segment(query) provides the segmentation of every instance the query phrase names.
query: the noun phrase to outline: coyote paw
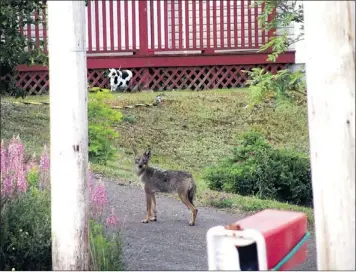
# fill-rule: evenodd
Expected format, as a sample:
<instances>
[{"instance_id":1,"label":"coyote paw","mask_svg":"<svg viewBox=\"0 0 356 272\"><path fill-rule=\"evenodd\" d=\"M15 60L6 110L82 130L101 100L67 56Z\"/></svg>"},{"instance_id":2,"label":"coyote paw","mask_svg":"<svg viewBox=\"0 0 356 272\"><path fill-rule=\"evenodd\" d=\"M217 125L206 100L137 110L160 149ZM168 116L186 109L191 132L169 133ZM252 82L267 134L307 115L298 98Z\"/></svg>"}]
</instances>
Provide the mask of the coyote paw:
<instances>
[{"instance_id":1,"label":"coyote paw","mask_svg":"<svg viewBox=\"0 0 356 272\"><path fill-rule=\"evenodd\" d=\"M189 224L189 226L194 226L196 224L194 222L190 221Z\"/></svg>"},{"instance_id":2,"label":"coyote paw","mask_svg":"<svg viewBox=\"0 0 356 272\"><path fill-rule=\"evenodd\" d=\"M141 223L148 223L150 221L146 219L143 220L141 220Z\"/></svg>"},{"instance_id":3,"label":"coyote paw","mask_svg":"<svg viewBox=\"0 0 356 272\"><path fill-rule=\"evenodd\" d=\"M152 218L151 216L150 221L157 221L157 217L155 216L153 217Z\"/></svg>"}]
</instances>

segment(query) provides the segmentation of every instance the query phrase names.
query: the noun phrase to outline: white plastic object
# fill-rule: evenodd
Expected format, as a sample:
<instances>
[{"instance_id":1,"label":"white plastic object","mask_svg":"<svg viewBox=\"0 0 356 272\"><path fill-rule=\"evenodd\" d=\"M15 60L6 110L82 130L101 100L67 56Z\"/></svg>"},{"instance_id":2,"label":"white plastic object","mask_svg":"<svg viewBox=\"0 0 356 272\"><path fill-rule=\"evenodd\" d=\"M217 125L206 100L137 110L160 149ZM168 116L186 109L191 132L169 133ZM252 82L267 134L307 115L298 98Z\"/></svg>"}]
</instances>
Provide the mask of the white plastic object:
<instances>
[{"instance_id":1,"label":"white plastic object","mask_svg":"<svg viewBox=\"0 0 356 272\"><path fill-rule=\"evenodd\" d=\"M237 271L241 270L238 251L235 246L240 247L249 245L253 243L257 244L258 264L259 270L267 270L267 266L266 245L264 237L259 231L253 229L239 230L228 230L221 226L215 226L217 227L210 228L207 233L207 242L208 264L208 270L232 270Z\"/></svg>"}]
</instances>

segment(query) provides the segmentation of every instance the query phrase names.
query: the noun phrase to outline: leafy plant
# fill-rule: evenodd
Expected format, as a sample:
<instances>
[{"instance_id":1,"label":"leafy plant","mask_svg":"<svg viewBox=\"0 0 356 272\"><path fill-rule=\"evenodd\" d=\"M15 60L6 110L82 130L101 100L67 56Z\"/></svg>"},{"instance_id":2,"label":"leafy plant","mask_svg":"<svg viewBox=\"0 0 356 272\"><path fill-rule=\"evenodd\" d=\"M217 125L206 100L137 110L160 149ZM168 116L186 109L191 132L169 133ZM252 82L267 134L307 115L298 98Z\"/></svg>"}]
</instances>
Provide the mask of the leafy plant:
<instances>
[{"instance_id":1,"label":"leafy plant","mask_svg":"<svg viewBox=\"0 0 356 272\"><path fill-rule=\"evenodd\" d=\"M26 64L30 65L37 64L47 64L48 62L47 56L44 54L41 48L36 48L33 38L28 39L20 33L20 27L24 27L28 24L35 25L40 21L34 19L33 16L34 12L40 13L43 9L44 6L43 1L39 0L30 1L20 0L0 0L0 16L1 20L0 35L0 78L1 78L8 74L12 75L11 80L1 80L0 89L2 94L6 93L12 95L19 96L23 96L25 95L24 91L15 85L16 66L19 64ZM43 46L43 42L39 45Z\"/></svg>"},{"instance_id":2,"label":"leafy plant","mask_svg":"<svg viewBox=\"0 0 356 272\"><path fill-rule=\"evenodd\" d=\"M268 56L267 60L275 62L279 55L287 51L289 46L304 39L304 23L303 4L299 1L295 0L291 1L281 0L274 1L264 0L256 0L250 7L263 6L263 12L258 17L259 24L266 32L272 31L274 35L271 38L266 44L262 45L259 51L265 51L271 48L272 52ZM289 37L287 28L293 23L300 23L300 34L296 37ZM279 36L275 35L277 29L282 32Z\"/></svg>"},{"instance_id":3,"label":"leafy plant","mask_svg":"<svg viewBox=\"0 0 356 272\"><path fill-rule=\"evenodd\" d=\"M266 60L275 62L279 55L287 51L289 46L303 39L304 35L303 28L303 6L295 1L278 0L278 1L259 0L254 2L250 7L263 6L263 11L258 18L259 24L264 30L268 32L272 31L273 35L268 42L260 47L260 52L271 50ZM305 72L301 69L294 72L287 69L279 71L274 75L269 72L265 72L263 68L253 68L252 71L242 71L248 74L250 78L247 82L250 92L250 97L251 105L260 104L269 101L273 101L274 105L279 105L283 102L301 101L305 102L306 92L305 93L306 85L304 79ZM296 37L292 37L288 36L288 27L293 23L299 23L301 26L301 33ZM276 34L277 28L282 33Z\"/></svg>"},{"instance_id":4,"label":"leafy plant","mask_svg":"<svg viewBox=\"0 0 356 272\"><path fill-rule=\"evenodd\" d=\"M119 134L114 128L122 118L121 112L110 108L105 102L108 100L113 99L113 95L106 92L98 92L94 94L89 94L88 113L88 118L89 122L88 129L90 143L89 148L89 161L96 162L102 164L106 164L106 162L115 158L116 151L115 146L115 141L119 138Z\"/></svg>"},{"instance_id":5,"label":"leafy plant","mask_svg":"<svg viewBox=\"0 0 356 272\"><path fill-rule=\"evenodd\" d=\"M121 258L122 254L122 250L121 245L122 241L119 232L113 232L110 236L110 240L106 237L110 234L105 234L104 228L102 224L98 223L94 220L90 220L90 234L89 239L91 250L91 258L93 266L93 270L100 271L117 271L122 270L123 266L123 262Z\"/></svg>"},{"instance_id":6,"label":"leafy plant","mask_svg":"<svg viewBox=\"0 0 356 272\"><path fill-rule=\"evenodd\" d=\"M0 250L0 270L10 270L14 268L17 270L52 270L51 241L50 194L47 192L30 191L2 204L1 213L1 226L0 237L1 241Z\"/></svg>"},{"instance_id":7,"label":"leafy plant","mask_svg":"<svg viewBox=\"0 0 356 272\"><path fill-rule=\"evenodd\" d=\"M274 74L270 72L266 72L263 68L252 68L251 71L244 71L249 75L250 79L246 83L249 87L251 102L250 102L252 106L265 102L280 103L299 100L304 99L306 94L304 90L306 87L304 79L304 75L302 71L292 72L288 70L281 70Z\"/></svg>"},{"instance_id":8,"label":"leafy plant","mask_svg":"<svg viewBox=\"0 0 356 272\"><path fill-rule=\"evenodd\" d=\"M273 199L299 205L311 206L312 202L312 196L310 162L308 156L288 150L273 148L264 138L261 134L254 132L249 132L243 136L242 140L240 145L234 149L232 157L226 159L217 165L206 169L204 176L208 183L208 187L213 190L221 190L226 192L244 195L253 195L263 199Z\"/></svg>"}]
</instances>

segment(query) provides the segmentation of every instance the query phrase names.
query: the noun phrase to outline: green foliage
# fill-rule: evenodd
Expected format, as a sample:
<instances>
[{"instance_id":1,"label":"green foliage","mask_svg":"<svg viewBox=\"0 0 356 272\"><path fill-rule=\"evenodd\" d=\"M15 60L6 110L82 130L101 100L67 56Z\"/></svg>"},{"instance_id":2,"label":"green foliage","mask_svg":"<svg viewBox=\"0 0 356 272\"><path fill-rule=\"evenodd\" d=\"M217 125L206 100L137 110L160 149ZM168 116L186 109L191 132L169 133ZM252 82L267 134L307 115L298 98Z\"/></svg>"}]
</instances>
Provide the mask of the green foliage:
<instances>
[{"instance_id":1,"label":"green foliage","mask_svg":"<svg viewBox=\"0 0 356 272\"><path fill-rule=\"evenodd\" d=\"M210 199L208 203L212 206L220 209L229 208L233 207L234 203L232 199Z\"/></svg>"},{"instance_id":2,"label":"green foliage","mask_svg":"<svg viewBox=\"0 0 356 272\"><path fill-rule=\"evenodd\" d=\"M133 115L124 115L122 119L123 122L131 123L132 124L137 122L135 121L137 121L135 116Z\"/></svg>"},{"instance_id":3,"label":"green foliage","mask_svg":"<svg viewBox=\"0 0 356 272\"><path fill-rule=\"evenodd\" d=\"M89 94L88 113L88 121L89 119L88 131L90 143L89 148L89 161L105 164L110 160L114 159L116 153L115 142L119 137L118 132L114 129L121 120L122 116L121 112L112 109L104 102L113 98L112 94L105 92L98 92L94 94Z\"/></svg>"},{"instance_id":4,"label":"green foliage","mask_svg":"<svg viewBox=\"0 0 356 272\"><path fill-rule=\"evenodd\" d=\"M98 223L93 220L90 220L90 234L89 239L91 250L91 257L93 268L92 266L93 270L98 271L118 271L123 269L123 263L121 257L122 256L121 239L119 233L113 233L110 242L104 233L104 229L103 225Z\"/></svg>"},{"instance_id":5,"label":"green foliage","mask_svg":"<svg viewBox=\"0 0 356 272\"><path fill-rule=\"evenodd\" d=\"M308 156L291 151L282 149L276 149L271 146L260 133L250 132L243 135L242 140L240 145L234 149L232 157L226 159L217 165L206 169L204 176L208 183L208 187L213 190L222 191L244 195L253 195L263 199L273 199L278 201L282 201L294 204L310 206L312 203L312 196L311 177L310 162Z\"/></svg>"},{"instance_id":6,"label":"green foliage","mask_svg":"<svg viewBox=\"0 0 356 272\"><path fill-rule=\"evenodd\" d=\"M2 202L0 232L0 267L1 271L14 269L18 270L52 270L51 243L50 196L50 192L40 192L37 190L31 190L17 198ZM32 174L32 183L38 182L34 178Z\"/></svg>"},{"instance_id":7,"label":"green foliage","mask_svg":"<svg viewBox=\"0 0 356 272\"><path fill-rule=\"evenodd\" d=\"M268 60L275 62L278 56L286 51L290 45L295 43L303 39L304 35L304 25L303 4L297 4L296 0L291 1L281 0L274 1L266 0L259 0L255 1L252 7L257 6L264 6L263 12L258 16L259 25L264 28L268 32L273 31L275 35L275 30L284 28L281 35L272 37L267 43L260 48L260 51L265 51L268 49L272 49L272 53L268 55ZM295 22L301 24L301 29L300 34L296 37L288 37L288 32L287 28L290 24Z\"/></svg>"},{"instance_id":8,"label":"green foliage","mask_svg":"<svg viewBox=\"0 0 356 272\"><path fill-rule=\"evenodd\" d=\"M35 189L39 188L40 173L37 168L33 167L34 168L31 168L27 174L26 178L28 185L29 189L32 190L37 190Z\"/></svg>"},{"instance_id":9,"label":"green foliage","mask_svg":"<svg viewBox=\"0 0 356 272\"><path fill-rule=\"evenodd\" d=\"M280 0L276 1L262 0L254 2L253 6L264 6L263 13L258 17L259 25L268 32L271 31L276 34L276 28L283 32L277 35L274 35L266 44L262 45L259 51L266 51L270 48L272 52L268 56L267 60L275 62L279 55L287 51L289 46L294 43L303 39L304 35L303 28L303 5L297 5L297 1L290 1ZM286 70L281 70L275 76L268 72L264 72L264 69L259 68L255 68L250 71L244 71L250 78L247 83L250 91L250 100L252 105L256 104L260 104L269 100L273 99L277 106L280 105L280 102L305 101L306 93L305 91L306 87L304 80L304 71L300 70L293 72ZM301 23L301 31L298 37L288 37L288 27L293 23Z\"/></svg>"},{"instance_id":10,"label":"green foliage","mask_svg":"<svg viewBox=\"0 0 356 272\"><path fill-rule=\"evenodd\" d=\"M0 0L0 16L1 20L0 35L1 39L0 44L0 77L4 76L9 73L15 76L15 67L19 64L26 64L30 65L37 64L47 64L47 56L42 53L41 49L35 47L35 42L31 39L29 40L20 34L20 27L23 27L28 24L36 24L39 22L29 16L35 12L41 12L43 3L41 0L28 1L24 0ZM0 86L1 94L8 93L17 96L24 96L24 92L15 86L15 79L8 80L2 80ZM26 50L27 47L32 50Z\"/></svg>"},{"instance_id":11,"label":"green foliage","mask_svg":"<svg viewBox=\"0 0 356 272\"><path fill-rule=\"evenodd\" d=\"M263 68L252 68L251 71L244 71L249 75L250 79L245 83L249 86L250 96L250 103L252 106L265 102L283 103L284 102L295 101L303 99L306 95L305 90L306 87L304 79L303 80L304 75L302 71L292 72L288 70L281 70L274 74L270 72L266 72Z\"/></svg>"}]
</instances>

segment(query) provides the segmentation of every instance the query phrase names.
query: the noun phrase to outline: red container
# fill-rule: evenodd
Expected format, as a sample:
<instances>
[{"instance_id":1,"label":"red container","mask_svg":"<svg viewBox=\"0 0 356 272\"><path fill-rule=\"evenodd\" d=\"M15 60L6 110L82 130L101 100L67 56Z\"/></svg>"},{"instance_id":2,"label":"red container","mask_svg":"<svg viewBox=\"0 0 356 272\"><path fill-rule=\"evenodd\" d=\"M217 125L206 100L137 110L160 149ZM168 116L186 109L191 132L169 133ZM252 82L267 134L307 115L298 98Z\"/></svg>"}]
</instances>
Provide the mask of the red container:
<instances>
[{"instance_id":1,"label":"red container","mask_svg":"<svg viewBox=\"0 0 356 272\"><path fill-rule=\"evenodd\" d=\"M267 260L267 266L269 270L274 268L298 243L304 236L307 232L307 218L304 213L285 211L267 209L265 210L240 220L235 223L243 229L254 229L260 232L264 236L266 244ZM293 257L277 270L286 270L291 269L305 261L307 254L307 243L304 243L298 251Z\"/></svg>"}]
</instances>

